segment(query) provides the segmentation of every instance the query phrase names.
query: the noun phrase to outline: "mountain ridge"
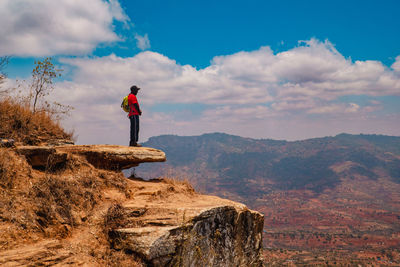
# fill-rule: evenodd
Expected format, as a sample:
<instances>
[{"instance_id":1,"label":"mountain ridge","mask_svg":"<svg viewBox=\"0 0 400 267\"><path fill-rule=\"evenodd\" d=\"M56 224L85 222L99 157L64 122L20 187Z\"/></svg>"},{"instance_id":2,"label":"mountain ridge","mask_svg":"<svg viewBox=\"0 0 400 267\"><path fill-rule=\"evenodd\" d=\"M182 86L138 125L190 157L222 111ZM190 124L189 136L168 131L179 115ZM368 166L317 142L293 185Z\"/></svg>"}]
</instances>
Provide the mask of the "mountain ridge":
<instances>
[{"instance_id":1,"label":"mountain ridge","mask_svg":"<svg viewBox=\"0 0 400 267\"><path fill-rule=\"evenodd\" d=\"M325 137L294 141L263 139L254 139L220 133L211 133L198 136L187 136L165 135L150 138L144 145L161 149L170 155L167 165L176 167L201 162L211 169L217 172L224 178L241 179L245 176L254 177L267 177L277 182L281 182L281 186L286 189L299 188L304 182L315 191L320 191L336 183L338 177L330 167L339 161L350 161L359 164L353 170L367 175L367 177L373 178L377 176L370 168L387 170L396 181L400 181L398 168L400 152L400 137L379 135L362 135L340 134L333 137ZM322 175L326 178L324 182L314 177ZM243 173L243 165L246 165L246 173ZM309 169L310 165L317 169ZM285 186L282 182L288 181ZM310 183L317 183L315 186Z\"/></svg>"}]
</instances>

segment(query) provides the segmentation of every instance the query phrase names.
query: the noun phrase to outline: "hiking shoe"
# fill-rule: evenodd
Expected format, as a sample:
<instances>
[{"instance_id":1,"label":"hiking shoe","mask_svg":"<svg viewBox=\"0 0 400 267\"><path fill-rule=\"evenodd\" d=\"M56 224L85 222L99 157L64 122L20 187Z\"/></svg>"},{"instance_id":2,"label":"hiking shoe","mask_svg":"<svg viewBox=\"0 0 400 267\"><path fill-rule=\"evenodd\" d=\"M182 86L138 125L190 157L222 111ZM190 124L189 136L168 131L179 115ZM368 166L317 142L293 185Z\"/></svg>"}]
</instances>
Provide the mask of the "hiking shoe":
<instances>
[{"instance_id":1,"label":"hiking shoe","mask_svg":"<svg viewBox=\"0 0 400 267\"><path fill-rule=\"evenodd\" d=\"M142 147L142 145L137 143L133 143L128 146L137 147Z\"/></svg>"}]
</instances>

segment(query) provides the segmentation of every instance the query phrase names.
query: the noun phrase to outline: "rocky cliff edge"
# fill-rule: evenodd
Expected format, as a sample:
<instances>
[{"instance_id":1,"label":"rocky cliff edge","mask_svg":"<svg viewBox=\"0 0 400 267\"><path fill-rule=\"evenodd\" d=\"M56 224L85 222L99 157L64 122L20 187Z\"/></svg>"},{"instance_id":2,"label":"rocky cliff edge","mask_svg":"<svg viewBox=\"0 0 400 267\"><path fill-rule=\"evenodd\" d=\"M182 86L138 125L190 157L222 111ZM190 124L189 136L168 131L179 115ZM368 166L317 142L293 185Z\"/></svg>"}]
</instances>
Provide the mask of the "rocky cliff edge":
<instances>
[{"instance_id":1,"label":"rocky cliff edge","mask_svg":"<svg viewBox=\"0 0 400 267\"><path fill-rule=\"evenodd\" d=\"M150 148L139 148L105 145L82 146L70 145L59 146L20 146L8 148L0 148L0 185L2 189L0 197L0 266L48 265L125 266L261 266L263 216L259 213L248 209L242 204L212 196L197 194L188 183L164 178L147 181L134 178L128 179L119 171L146 162L166 161L165 155L162 151Z\"/></svg>"},{"instance_id":2,"label":"rocky cliff edge","mask_svg":"<svg viewBox=\"0 0 400 267\"><path fill-rule=\"evenodd\" d=\"M112 170L121 170L137 166L141 163L150 162L162 162L166 160L165 153L156 149L145 147L132 147L112 145L66 145L62 146L18 146L15 148L18 153L24 155L29 163L34 167L40 167L44 168L64 163L67 159L68 155L76 155L84 158L92 165L97 168Z\"/></svg>"}]
</instances>

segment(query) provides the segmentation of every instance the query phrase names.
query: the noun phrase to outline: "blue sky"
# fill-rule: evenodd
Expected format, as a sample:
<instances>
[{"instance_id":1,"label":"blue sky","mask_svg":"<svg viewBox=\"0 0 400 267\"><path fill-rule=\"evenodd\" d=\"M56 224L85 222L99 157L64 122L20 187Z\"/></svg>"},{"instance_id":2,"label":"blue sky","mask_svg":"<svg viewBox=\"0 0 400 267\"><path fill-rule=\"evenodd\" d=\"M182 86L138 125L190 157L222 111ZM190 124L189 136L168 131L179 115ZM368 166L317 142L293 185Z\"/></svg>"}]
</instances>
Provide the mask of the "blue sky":
<instances>
[{"instance_id":1,"label":"blue sky","mask_svg":"<svg viewBox=\"0 0 400 267\"><path fill-rule=\"evenodd\" d=\"M11 55L12 59L6 70L11 87L15 79L28 79L35 59L52 56L58 66L64 69L63 78L57 82L53 97L75 107L73 114L63 122L68 128L74 128L78 136L78 143L124 143L128 135L128 122L119 107L120 100L132 84L138 84L142 89L138 97L143 109L141 137L142 142L152 135L167 134L193 135L217 131L257 138L287 139L291 140L338 134L342 132L400 135L400 34L399 1L164 1L93 0L83 1L61 0L56 3L49 0L5 0L0 3L0 24L5 26L0 31L0 56Z\"/></svg>"},{"instance_id":2,"label":"blue sky","mask_svg":"<svg viewBox=\"0 0 400 267\"><path fill-rule=\"evenodd\" d=\"M333 1L308 0L304 1L235 1L173 1L151 0L149 1L121 1L122 5L135 23L139 32L150 34L153 49L176 60L181 64L189 64L202 68L208 66L212 58L217 55L227 55L244 50L249 51L257 49L261 46L269 45L275 51L281 51L295 46L299 40L307 40L313 37L322 40L329 39L345 57L351 57L355 60L379 60L387 64L393 64L395 56L400 55L400 21L398 12L400 8L400 3L396 1Z\"/></svg>"}]
</instances>

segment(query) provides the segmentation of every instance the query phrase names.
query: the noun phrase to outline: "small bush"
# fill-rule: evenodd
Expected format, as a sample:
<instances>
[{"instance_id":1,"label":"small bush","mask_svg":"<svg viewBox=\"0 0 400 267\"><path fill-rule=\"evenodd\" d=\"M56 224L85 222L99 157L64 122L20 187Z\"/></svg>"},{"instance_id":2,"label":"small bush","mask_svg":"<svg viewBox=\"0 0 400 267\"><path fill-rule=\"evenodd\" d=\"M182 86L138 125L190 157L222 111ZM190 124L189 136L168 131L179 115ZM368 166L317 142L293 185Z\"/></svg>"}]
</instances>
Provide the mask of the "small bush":
<instances>
[{"instance_id":1,"label":"small bush","mask_svg":"<svg viewBox=\"0 0 400 267\"><path fill-rule=\"evenodd\" d=\"M126 220L127 216L123 208L120 204L113 204L108 210L106 215L104 219L104 228L106 233L109 234L115 229L122 226Z\"/></svg>"}]
</instances>

